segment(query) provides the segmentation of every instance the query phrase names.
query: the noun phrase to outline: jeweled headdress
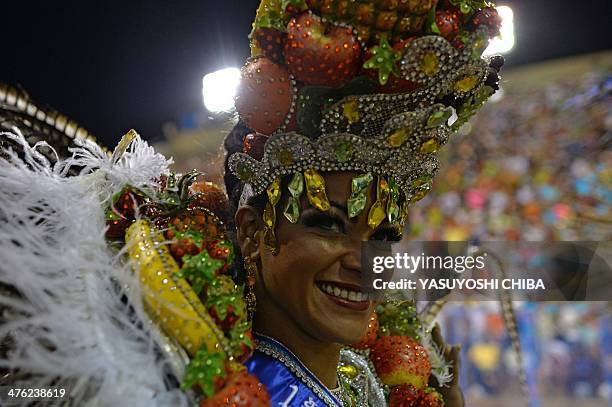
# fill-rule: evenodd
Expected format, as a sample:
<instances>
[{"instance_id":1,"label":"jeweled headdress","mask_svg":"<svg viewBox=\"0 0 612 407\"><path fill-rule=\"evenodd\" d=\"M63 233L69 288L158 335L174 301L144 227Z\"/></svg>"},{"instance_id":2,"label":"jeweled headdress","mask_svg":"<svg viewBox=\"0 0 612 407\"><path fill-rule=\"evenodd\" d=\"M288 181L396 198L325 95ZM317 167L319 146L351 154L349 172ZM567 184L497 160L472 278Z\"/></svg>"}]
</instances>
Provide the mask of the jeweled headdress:
<instances>
[{"instance_id":1,"label":"jeweled headdress","mask_svg":"<svg viewBox=\"0 0 612 407\"><path fill-rule=\"evenodd\" d=\"M490 38L498 34L501 21L493 5L480 0L262 0L251 34L252 56L242 69L242 79L236 99L236 107L241 119L254 132L245 137L243 153L234 153L229 160L230 170L246 184L243 199L267 191L270 200L263 217L272 234L281 176L291 177L288 186L290 197L282 212L293 223L299 218L298 198L305 190L311 204L324 211L328 206L323 178L318 171L355 171L361 174L352 180L352 194L347 203L350 217L358 215L365 208L365 192L370 182L377 181L378 200L369 211L369 225L375 227L386 218L391 222L402 221L408 205L422 199L431 188L431 182L438 168L436 153L454 131L469 119L498 88L499 70L504 61L501 57L483 58L482 54Z\"/></svg>"}]
</instances>

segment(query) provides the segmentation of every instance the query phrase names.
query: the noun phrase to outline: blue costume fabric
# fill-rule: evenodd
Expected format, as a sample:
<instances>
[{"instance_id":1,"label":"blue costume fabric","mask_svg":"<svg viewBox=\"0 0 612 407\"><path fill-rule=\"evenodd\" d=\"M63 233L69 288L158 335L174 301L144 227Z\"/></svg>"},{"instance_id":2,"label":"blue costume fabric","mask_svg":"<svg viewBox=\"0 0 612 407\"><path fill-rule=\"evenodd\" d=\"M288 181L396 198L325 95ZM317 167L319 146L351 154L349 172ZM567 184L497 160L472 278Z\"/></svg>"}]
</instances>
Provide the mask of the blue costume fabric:
<instances>
[{"instance_id":1,"label":"blue costume fabric","mask_svg":"<svg viewBox=\"0 0 612 407\"><path fill-rule=\"evenodd\" d=\"M254 334L254 338L257 345L255 352L245 364L249 372L257 376L260 382L264 384L270 396L272 406L279 407L308 407L343 406L331 393L299 360L292 352L280 343L271 338L262 335Z\"/></svg>"}]
</instances>

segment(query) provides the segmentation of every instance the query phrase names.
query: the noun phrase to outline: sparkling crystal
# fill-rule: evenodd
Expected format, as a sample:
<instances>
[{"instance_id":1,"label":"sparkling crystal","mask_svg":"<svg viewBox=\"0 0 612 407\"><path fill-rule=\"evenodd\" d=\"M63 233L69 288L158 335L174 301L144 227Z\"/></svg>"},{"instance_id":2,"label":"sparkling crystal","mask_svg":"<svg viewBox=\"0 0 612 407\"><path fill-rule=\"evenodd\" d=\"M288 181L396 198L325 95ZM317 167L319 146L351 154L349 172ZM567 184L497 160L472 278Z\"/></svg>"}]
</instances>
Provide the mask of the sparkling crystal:
<instances>
[{"instance_id":1,"label":"sparkling crystal","mask_svg":"<svg viewBox=\"0 0 612 407\"><path fill-rule=\"evenodd\" d=\"M468 92L473 89L476 85L478 80L478 77L473 75L468 75L457 81L454 85L454 90L457 92Z\"/></svg>"},{"instance_id":2,"label":"sparkling crystal","mask_svg":"<svg viewBox=\"0 0 612 407\"><path fill-rule=\"evenodd\" d=\"M300 209L299 204L297 199L292 196L288 200L283 213L287 220L292 223L297 223L299 219L300 213Z\"/></svg>"},{"instance_id":3,"label":"sparkling crystal","mask_svg":"<svg viewBox=\"0 0 612 407\"><path fill-rule=\"evenodd\" d=\"M330 209L330 204L326 195L324 178L314 169L309 169L303 172L304 174L306 185L307 196L310 203L316 208L322 211L326 211Z\"/></svg>"},{"instance_id":4,"label":"sparkling crystal","mask_svg":"<svg viewBox=\"0 0 612 407\"><path fill-rule=\"evenodd\" d=\"M355 100L351 100L344 103L343 108L343 116L347 119L349 123L353 124L358 122L360 120L360 116L358 102Z\"/></svg>"},{"instance_id":5,"label":"sparkling crystal","mask_svg":"<svg viewBox=\"0 0 612 407\"><path fill-rule=\"evenodd\" d=\"M253 174L250 168L245 164L242 163L237 166L236 173L236 174L241 180L245 181L249 181L251 178Z\"/></svg>"},{"instance_id":6,"label":"sparkling crystal","mask_svg":"<svg viewBox=\"0 0 612 407\"><path fill-rule=\"evenodd\" d=\"M422 153L433 153L437 152L440 146L438 141L434 138L431 139L421 144L420 151Z\"/></svg>"},{"instance_id":7,"label":"sparkling crystal","mask_svg":"<svg viewBox=\"0 0 612 407\"><path fill-rule=\"evenodd\" d=\"M279 201L281 193L280 188L280 180L281 179L277 178L268 186L267 190L267 194L269 199L269 201L273 206Z\"/></svg>"},{"instance_id":8,"label":"sparkling crystal","mask_svg":"<svg viewBox=\"0 0 612 407\"><path fill-rule=\"evenodd\" d=\"M352 180L352 192L356 194L366 189L373 180L373 176L371 173L367 173L362 175L354 177Z\"/></svg>"},{"instance_id":9,"label":"sparkling crystal","mask_svg":"<svg viewBox=\"0 0 612 407\"><path fill-rule=\"evenodd\" d=\"M395 201L390 200L388 203L387 208L387 214L388 220L390 223L394 223L398 220L400 212L400 209L398 205Z\"/></svg>"},{"instance_id":10,"label":"sparkling crystal","mask_svg":"<svg viewBox=\"0 0 612 407\"><path fill-rule=\"evenodd\" d=\"M374 229L384 220L386 216L385 209L383 203L379 200L377 200L370 209L368 216L367 223L370 228Z\"/></svg>"},{"instance_id":11,"label":"sparkling crystal","mask_svg":"<svg viewBox=\"0 0 612 407\"><path fill-rule=\"evenodd\" d=\"M404 127L392 133L387 139L388 142L391 146L396 148L399 147L406 141L410 134L410 130L408 127Z\"/></svg>"},{"instance_id":12,"label":"sparkling crystal","mask_svg":"<svg viewBox=\"0 0 612 407\"><path fill-rule=\"evenodd\" d=\"M290 150L286 149L282 149L278 151L277 156L278 159L281 165L286 166L290 165L293 161L293 154Z\"/></svg>"},{"instance_id":13,"label":"sparkling crystal","mask_svg":"<svg viewBox=\"0 0 612 407\"><path fill-rule=\"evenodd\" d=\"M447 122L447 120L451 117L452 113L452 108L445 108L447 109L440 110L433 113L428 117L427 122L427 127L431 128L440 126Z\"/></svg>"},{"instance_id":14,"label":"sparkling crystal","mask_svg":"<svg viewBox=\"0 0 612 407\"><path fill-rule=\"evenodd\" d=\"M359 373L360 372L358 368L352 365L347 365L349 364L338 367L338 372L345 375L351 380L355 378Z\"/></svg>"},{"instance_id":15,"label":"sparkling crystal","mask_svg":"<svg viewBox=\"0 0 612 407\"><path fill-rule=\"evenodd\" d=\"M265 225L270 228L274 228L275 222L275 211L273 207L270 203L271 202L267 202L263 213L263 220Z\"/></svg>"},{"instance_id":16,"label":"sparkling crystal","mask_svg":"<svg viewBox=\"0 0 612 407\"><path fill-rule=\"evenodd\" d=\"M366 203L366 197L365 193L362 193L348 199L347 202L347 208L349 219L357 216L364 210Z\"/></svg>"},{"instance_id":17,"label":"sparkling crystal","mask_svg":"<svg viewBox=\"0 0 612 407\"><path fill-rule=\"evenodd\" d=\"M337 160L342 163L346 162L351 159L352 153L352 147L349 143L345 142L342 143L341 143L335 148L334 152Z\"/></svg>"},{"instance_id":18,"label":"sparkling crystal","mask_svg":"<svg viewBox=\"0 0 612 407\"><path fill-rule=\"evenodd\" d=\"M303 177L301 173L297 172L296 172L292 178L288 186L288 190L289 190L292 196L292 197L297 198L303 193L304 187Z\"/></svg>"},{"instance_id":19,"label":"sparkling crystal","mask_svg":"<svg viewBox=\"0 0 612 407\"><path fill-rule=\"evenodd\" d=\"M421 70L428 76L431 77L435 75L439 72L439 60L437 55L432 51L430 51L425 53L421 61L420 66Z\"/></svg>"}]
</instances>

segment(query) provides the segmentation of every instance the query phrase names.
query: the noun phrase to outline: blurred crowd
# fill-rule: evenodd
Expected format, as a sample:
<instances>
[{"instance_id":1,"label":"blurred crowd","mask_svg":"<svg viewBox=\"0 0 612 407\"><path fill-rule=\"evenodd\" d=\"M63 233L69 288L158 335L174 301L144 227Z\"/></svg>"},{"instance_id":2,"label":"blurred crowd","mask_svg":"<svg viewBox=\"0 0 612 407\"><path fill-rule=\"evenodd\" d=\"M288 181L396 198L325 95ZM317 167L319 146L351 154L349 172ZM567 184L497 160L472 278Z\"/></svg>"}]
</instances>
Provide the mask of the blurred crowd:
<instances>
[{"instance_id":1,"label":"blurred crowd","mask_svg":"<svg viewBox=\"0 0 612 407\"><path fill-rule=\"evenodd\" d=\"M430 195L411 210L411 236L426 240L512 240L531 241L554 240L608 240L612 234L612 152L609 148L612 131L611 76L593 74L580 79L528 89L516 90L510 86L501 99L484 107L471 123L465 125L443 150L441 159L443 166Z\"/></svg>"},{"instance_id":2,"label":"blurred crowd","mask_svg":"<svg viewBox=\"0 0 612 407\"><path fill-rule=\"evenodd\" d=\"M430 195L411 210L410 238L424 240L498 240L527 241L574 240L609 241L612 236L612 152L609 148L612 134L612 76L599 73L539 87L507 90L502 98L486 106L471 123L463 127L444 149L442 160L443 166ZM612 401L612 329L609 303L595 302L516 302L518 327L529 390L529 406L564 405L566 400L591 400L592 405L610 405ZM439 317L449 343L462 343L461 380L469 405L480 400L515 400L513 405L525 405L515 397L522 394L518 378L518 361L503 321L498 302L447 303Z\"/></svg>"},{"instance_id":3,"label":"blurred crowd","mask_svg":"<svg viewBox=\"0 0 612 407\"><path fill-rule=\"evenodd\" d=\"M541 303L515 302L524 366L530 391L530 407L537 406L548 399L567 400L587 399L600 400L603 406L612 401L612 318L608 304L603 302ZM445 337L448 343L462 343L461 383L468 400L489 399L508 397L520 398L521 391L518 375L518 361L502 319L498 303L492 301L468 304L460 303L447 303L439 319L445 330Z\"/></svg>"}]
</instances>

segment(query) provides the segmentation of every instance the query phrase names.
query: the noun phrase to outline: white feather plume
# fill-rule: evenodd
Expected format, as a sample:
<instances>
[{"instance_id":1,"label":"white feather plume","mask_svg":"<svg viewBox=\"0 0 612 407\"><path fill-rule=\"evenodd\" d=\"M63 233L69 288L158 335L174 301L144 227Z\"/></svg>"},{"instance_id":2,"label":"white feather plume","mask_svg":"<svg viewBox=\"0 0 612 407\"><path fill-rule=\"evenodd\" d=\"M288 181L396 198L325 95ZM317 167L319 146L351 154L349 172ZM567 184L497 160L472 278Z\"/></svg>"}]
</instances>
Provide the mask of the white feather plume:
<instances>
[{"instance_id":1,"label":"white feather plume","mask_svg":"<svg viewBox=\"0 0 612 407\"><path fill-rule=\"evenodd\" d=\"M38 150L44 142L30 148L18 129L0 135L23 145L23 160L10 150L7 159L0 159L0 283L13 287L21 295L15 296L0 289L0 308L4 322L0 329L0 339L11 338L9 353L0 357L0 369L16 370L24 374L18 384L33 386L68 386L73 405L106 406L146 406L187 405L189 401L184 393L175 388L168 380L170 365L176 366L166 352L161 352L158 333L148 319L140 301L124 300L140 298L132 272L122 259L123 253L114 253L106 243L103 204L126 184L146 185L167 171L171 161L158 154L144 141L137 138L120 160L114 162L102 150L90 145L83 145L73 150L73 157L52 165ZM64 177L73 166L83 167L82 176Z\"/></svg>"}]
</instances>

